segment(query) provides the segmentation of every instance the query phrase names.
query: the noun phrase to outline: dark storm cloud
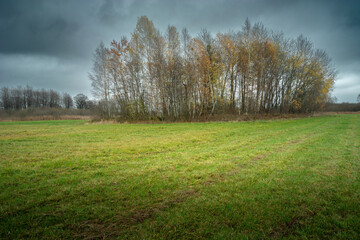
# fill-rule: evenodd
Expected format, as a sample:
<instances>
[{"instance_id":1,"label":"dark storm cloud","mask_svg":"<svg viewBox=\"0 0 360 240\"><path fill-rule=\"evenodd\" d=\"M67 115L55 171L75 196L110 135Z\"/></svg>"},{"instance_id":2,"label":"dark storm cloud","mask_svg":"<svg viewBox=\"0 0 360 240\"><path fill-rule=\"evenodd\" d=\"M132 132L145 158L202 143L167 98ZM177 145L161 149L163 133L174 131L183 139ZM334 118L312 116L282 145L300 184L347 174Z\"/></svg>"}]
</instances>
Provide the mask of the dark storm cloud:
<instances>
[{"instance_id":1,"label":"dark storm cloud","mask_svg":"<svg viewBox=\"0 0 360 240\"><path fill-rule=\"evenodd\" d=\"M2 1L0 5L1 12L0 19L1 22L0 29L2 36L0 40L0 51L3 53L22 53L26 54L31 53L58 54L65 52L71 52L71 46L70 42L72 37L78 30L80 26L79 24L50 10L46 10L46 4L40 1L35 2L31 1L24 1L18 4L16 1Z\"/></svg>"},{"instance_id":2,"label":"dark storm cloud","mask_svg":"<svg viewBox=\"0 0 360 240\"><path fill-rule=\"evenodd\" d=\"M358 12L360 1L310 0L295 1L281 0L218 0L190 0L176 1L154 0L145 1L135 0L79 0L75 1L67 0L60 1L50 0L5 0L0 2L0 86L6 85L11 86L28 84L37 87L54 88L61 91L67 91L73 94L80 92L90 93L90 85L87 74L91 67L91 56L94 49L101 40L107 44L113 39L119 39L124 35L129 36L134 27L139 16L145 15L152 19L157 27L164 32L169 23L179 28L187 27L194 36L202 28L206 28L213 33L234 30L240 30L247 16L253 22L261 21L270 29L284 32L286 36L293 37L303 34L311 39L316 47L327 51L340 73L333 93L342 101L355 101L357 95L360 91L360 46L358 42L360 38L360 16Z\"/></svg>"}]
</instances>

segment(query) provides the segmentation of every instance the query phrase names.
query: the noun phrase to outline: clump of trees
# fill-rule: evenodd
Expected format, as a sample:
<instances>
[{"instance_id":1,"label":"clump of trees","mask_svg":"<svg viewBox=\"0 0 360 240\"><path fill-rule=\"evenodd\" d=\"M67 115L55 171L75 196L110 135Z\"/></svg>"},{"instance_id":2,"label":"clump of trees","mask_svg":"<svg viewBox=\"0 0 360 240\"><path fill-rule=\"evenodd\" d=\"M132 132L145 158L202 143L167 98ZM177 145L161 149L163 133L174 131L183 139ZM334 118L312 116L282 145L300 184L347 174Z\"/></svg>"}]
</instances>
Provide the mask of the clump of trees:
<instances>
[{"instance_id":1,"label":"clump of trees","mask_svg":"<svg viewBox=\"0 0 360 240\"><path fill-rule=\"evenodd\" d=\"M75 107L79 109L89 109L95 106L94 102L88 99L88 97L83 94L79 94L72 98L70 94L66 93L61 94L54 90L38 89L34 89L29 86L23 87L19 86L15 88L2 87L0 90L0 106L5 110L20 110L24 109L47 108L62 108L69 109Z\"/></svg>"},{"instance_id":2,"label":"clump of trees","mask_svg":"<svg viewBox=\"0 0 360 240\"><path fill-rule=\"evenodd\" d=\"M155 27L152 21L143 15L138 21L129 41L124 37L119 41L112 41L107 48L102 42L95 51L93 67L89 75L92 82L93 93L100 99L100 104L104 117L119 117L127 119L191 119L219 114L307 113L323 109L334 83L336 74L330 63L330 59L325 52L314 48L310 40L301 35L295 39L286 38L282 33L275 33L267 29L260 23L251 25L248 19L240 32L219 33L214 36L204 29L195 37L191 37L186 27L180 32L173 26L169 26L163 35Z\"/></svg>"},{"instance_id":3,"label":"clump of trees","mask_svg":"<svg viewBox=\"0 0 360 240\"><path fill-rule=\"evenodd\" d=\"M81 93L78 93L74 98L75 105L77 109L91 109L95 108L96 104L94 101L89 100L87 96Z\"/></svg>"}]
</instances>

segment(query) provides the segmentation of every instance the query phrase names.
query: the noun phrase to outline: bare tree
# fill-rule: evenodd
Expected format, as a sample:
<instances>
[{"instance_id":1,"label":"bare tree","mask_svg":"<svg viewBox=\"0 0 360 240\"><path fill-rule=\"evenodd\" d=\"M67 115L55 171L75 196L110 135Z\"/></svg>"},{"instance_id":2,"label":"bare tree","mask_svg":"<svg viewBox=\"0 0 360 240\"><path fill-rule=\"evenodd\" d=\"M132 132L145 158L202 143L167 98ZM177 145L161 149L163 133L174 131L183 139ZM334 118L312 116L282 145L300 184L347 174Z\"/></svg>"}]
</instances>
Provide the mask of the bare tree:
<instances>
[{"instance_id":1,"label":"bare tree","mask_svg":"<svg viewBox=\"0 0 360 240\"><path fill-rule=\"evenodd\" d=\"M5 87L4 87L2 88L1 89L1 99L2 105L5 110L8 110L12 108L12 104L10 91L9 88Z\"/></svg>"},{"instance_id":2,"label":"bare tree","mask_svg":"<svg viewBox=\"0 0 360 240\"><path fill-rule=\"evenodd\" d=\"M50 90L49 93L49 107L51 108L55 108L60 107L60 97L59 93L53 90Z\"/></svg>"},{"instance_id":3,"label":"bare tree","mask_svg":"<svg viewBox=\"0 0 360 240\"><path fill-rule=\"evenodd\" d=\"M31 87L27 85L25 89L24 90L24 97L26 104L25 104L27 109L28 108L34 107L34 100L33 91L32 87Z\"/></svg>"},{"instance_id":4,"label":"bare tree","mask_svg":"<svg viewBox=\"0 0 360 240\"><path fill-rule=\"evenodd\" d=\"M73 107L73 100L71 96L69 95L71 94L65 93L64 93L62 97L63 106L68 109Z\"/></svg>"},{"instance_id":5,"label":"bare tree","mask_svg":"<svg viewBox=\"0 0 360 240\"><path fill-rule=\"evenodd\" d=\"M110 109L111 109L110 104L110 97L111 85L109 73L108 68L109 61L109 57L107 51L103 42L101 42L94 52L93 57L93 66L89 75L90 80L91 78L92 92L94 96L103 100L105 108L106 116L110 117L111 114Z\"/></svg>"},{"instance_id":6,"label":"bare tree","mask_svg":"<svg viewBox=\"0 0 360 240\"><path fill-rule=\"evenodd\" d=\"M40 99L41 105L44 109L44 107L49 107L49 94L47 90L43 89L41 89L40 92Z\"/></svg>"},{"instance_id":7,"label":"bare tree","mask_svg":"<svg viewBox=\"0 0 360 240\"><path fill-rule=\"evenodd\" d=\"M11 89L11 95L13 108L17 110L22 109L23 105L22 107L23 102L22 87L20 86L16 87L18 88Z\"/></svg>"},{"instance_id":8,"label":"bare tree","mask_svg":"<svg viewBox=\"0 0 360 240\"><path fill-rule=\"evenodd\" d=\"M74 97L74 101L77 109L86 109L87 107L88 97L85 95L81 93L78 94Z\"/></svg>"}]
</instances>

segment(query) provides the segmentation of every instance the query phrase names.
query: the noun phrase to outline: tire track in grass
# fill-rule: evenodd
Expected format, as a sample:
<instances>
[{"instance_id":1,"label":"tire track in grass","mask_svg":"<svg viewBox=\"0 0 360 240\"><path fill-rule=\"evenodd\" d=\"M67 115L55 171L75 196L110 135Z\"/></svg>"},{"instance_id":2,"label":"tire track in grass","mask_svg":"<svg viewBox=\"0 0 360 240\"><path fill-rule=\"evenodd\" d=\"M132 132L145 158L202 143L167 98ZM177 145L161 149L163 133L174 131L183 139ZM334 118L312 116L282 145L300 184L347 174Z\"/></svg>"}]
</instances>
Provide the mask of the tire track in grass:
<instances>
[{"instance_id":1,"label":"tire track in grass","mask_svg":"<svg viewBox=\"0 0 360 240\"><path fill-rule=\"evenodd\" d=\"M120 236L124 231L144 222L145 221L152 218L154 215L178 205L192 197L198 194L195 189L188 189L177 194L170 198L144 208L136 209L132 210L125 215L119 216L117 217L116 221L108 222L103 221L98 219L94 219L86 221L77 226L70 227L75 237L83 239L101 239L114 238Z\"/></svg>"},{"instance_id":2,"label":"tire track in grass","mask_svg":"<svg viewBox=\"0 0 360 240\"><path fill-rule=\"evenodd\" d=\"M79 226L74 228L77 237L80 237L86 239L90 239L109 238L119 236L125 231L130 229L142 223L156 215L168 210L179 205L190 198L198 196L199 194L198 190L194 189L188 189L176 195L169 199L165 199L157 203L138 209L132 210L125 215L120 217L114 222L109 223L96 219L84 222ZM243 166L237 167L231 171L224 174L222 173L216 173L212 174L207 178L197 184L197 186L207 186L226 181L226 178L238 173ZM302 133L301 137L281 143L280 147L275 147L273 151L267 153L266 156L277 153L287 151L292 145L301 143L315 136L315 134ZM267 136L256 136L250 144L251 145L256 145L261 141L268 140L275 136L279 136L279 131L268 134ZM309 129L309 126L305 125L300 129ZM283 130L280 135L287 134L287 130ZM256 158L265 154L255 155ZM296 225L296 221L294 220L292 225ZM257 160L264 160L262 158ZM254 156L253 158L250 160L254 160Z\"/></svg>"}]
</instances>

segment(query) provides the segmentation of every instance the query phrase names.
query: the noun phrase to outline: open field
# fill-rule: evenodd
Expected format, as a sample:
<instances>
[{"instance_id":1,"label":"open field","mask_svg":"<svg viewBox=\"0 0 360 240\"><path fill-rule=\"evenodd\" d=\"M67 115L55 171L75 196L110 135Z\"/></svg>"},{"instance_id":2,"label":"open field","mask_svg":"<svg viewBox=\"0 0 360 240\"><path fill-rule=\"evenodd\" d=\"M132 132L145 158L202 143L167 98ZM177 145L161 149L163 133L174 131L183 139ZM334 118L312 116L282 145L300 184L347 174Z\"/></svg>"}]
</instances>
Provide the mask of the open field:
<instances>
[{"instance_id":1,"label":"open field","mask_svg":"<svg viewBox=\"0 0 360 240\"><path fill-rule=\"evenodd\" d=\"M200 239L317 238L360 239L360 114L353 114L270 121L237 122L156 124L90 124L84 121L0 122L0 238L77 238L82 239L109 238L132 239Z\"/></svg>"}]
</instances>

